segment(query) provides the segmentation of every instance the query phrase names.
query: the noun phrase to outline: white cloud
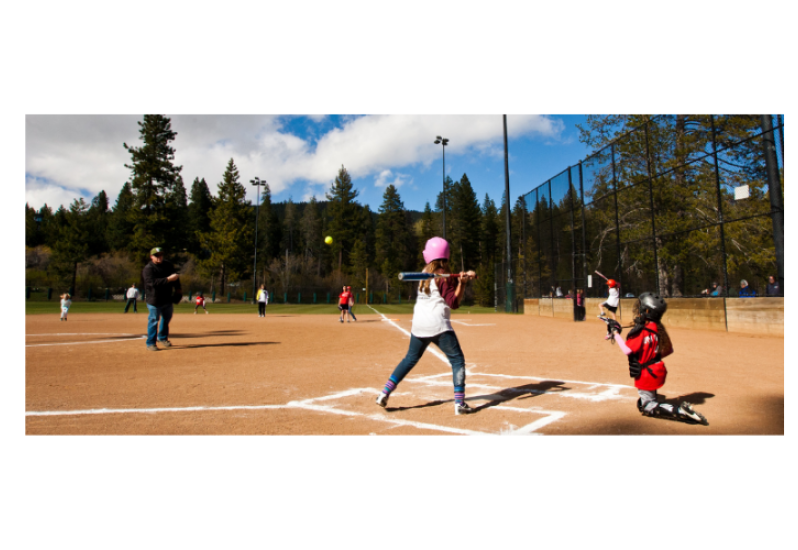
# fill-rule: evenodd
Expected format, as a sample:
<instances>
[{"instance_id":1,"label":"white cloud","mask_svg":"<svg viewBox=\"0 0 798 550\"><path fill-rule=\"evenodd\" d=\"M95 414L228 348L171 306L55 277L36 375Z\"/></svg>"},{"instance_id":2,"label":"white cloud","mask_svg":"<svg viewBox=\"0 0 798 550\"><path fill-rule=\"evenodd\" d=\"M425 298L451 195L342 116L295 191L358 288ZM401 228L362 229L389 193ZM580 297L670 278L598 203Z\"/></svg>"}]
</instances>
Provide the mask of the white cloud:
<instances>
[{"instance_id":1,"label":"white cloud","mask_svg":"<svg viewBox=\"0 0 798 550\"><path fill-rule=\"evenodd\" d=\"M342 124L321 136L315 144L289 132L284 125L284 118L275 116L223 115L170 115L177 137L173 143L176 164L183 166L182 174L188 192L195 177L204 178L214 194L230 158L234 160L251 200L255 201L255 190L248 182L256 176L266 180L274 194L287 190L296 182L327 187L342 164L355 179L374 176L377 188L392 183L398 187L410 183L412 178L396 170L408 166L427 167L441 158L441 146L433 144L436 135L441 135L451 140L446 148L447 166L450 172L456 162L448 163L449 156L464 162L470 157L503 155L503 127L501 115L381 115L344 118ZM143 117L135 115L48 115L26 117L26 174L50 182L42 186L26 185L26 200L36 208L42 203L68 205L75 196L64 199L73 190L83 190L87 200L104 188L112 204L131 171L123 166L131 157L121 144L140 146L138 122ZM508 115L508 133L511 138L530 135L556 139L563 130L562 121L538 115ZM308 119L319 122L325 116L311 114Z\"/></svg>"},{"instance_id":2,"label":"white cloud","mask_svg":"<svg viewBox=\"0 0 798 550\"><path fill-rule=\"evenodd\" d=\"M374 187L386 187L390 185L393 185L398 188L407 183L412 183L413 179L411 176L399 173L394 174L391 170L386 169L379 173L375 179Z\"/></svg>"}]
</instances>

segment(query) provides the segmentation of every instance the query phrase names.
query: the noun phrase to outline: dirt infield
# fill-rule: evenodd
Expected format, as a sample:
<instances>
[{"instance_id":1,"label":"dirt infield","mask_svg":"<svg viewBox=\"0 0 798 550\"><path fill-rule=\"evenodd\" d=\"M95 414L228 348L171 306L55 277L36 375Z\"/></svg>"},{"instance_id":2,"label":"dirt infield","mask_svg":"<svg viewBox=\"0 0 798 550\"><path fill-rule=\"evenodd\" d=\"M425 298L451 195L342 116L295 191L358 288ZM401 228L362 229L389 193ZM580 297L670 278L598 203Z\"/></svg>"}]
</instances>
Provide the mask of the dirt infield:
<instances>
[{"instance_id":1,"label":"dirt infield","mask_svg":"<svg viewBox=\"0 0 798 550\"><path fill-rule=\"evenodd\" d=\"M468 416L454 416L451 369L440 354L428 352L392 395L387 410L373 404L378 392L407 350L410 315L385 316L361 306L356 323L340 324L336 315L208 315L176 314L171 325L172 348L155 353L145 350L146 313L70 315L69 322L59 322L57 314L26 316L26 434L293 434L297 435L594 434L784 434L784 341L780 338L752 337L697 330L669 329L677 352L666 360L670 375L661 393L668 401L687 400L709 419L707 426L641 417L635 406L637 397L622 352L603 340L604 324L597 320L580 323L532 316L455 314L452 319L467 360L467 400L478 412Z\"/></svg>"}]
</instances>

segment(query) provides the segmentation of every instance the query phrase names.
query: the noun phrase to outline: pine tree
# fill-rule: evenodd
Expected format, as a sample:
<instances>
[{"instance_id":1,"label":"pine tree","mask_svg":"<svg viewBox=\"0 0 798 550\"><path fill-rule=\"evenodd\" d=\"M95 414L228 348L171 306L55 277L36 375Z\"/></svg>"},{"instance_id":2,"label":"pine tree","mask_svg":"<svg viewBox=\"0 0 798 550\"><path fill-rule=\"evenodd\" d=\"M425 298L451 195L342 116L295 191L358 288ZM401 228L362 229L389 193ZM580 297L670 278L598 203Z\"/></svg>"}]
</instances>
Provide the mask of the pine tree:
<instances>
[{"instance_id":1,"label":"pine tree","mask_svg":"<svg viewBox=\"0 0 798 550\"><path fill-rule=\"evenodd\" d=\"M135 203L135 198L131 190L129 182L126 182L120 191L115 204L110 215L108 230L109 233L108 238L110 249L119 251L124 250L129 251L133 230L132 213Z\"/></svg>"},{"instance_id":2,"label":"pine tree","mask_svg":"<svg viewBox=\"0 0 798 550\"><path fill-rule=\"evenodd\" d=\"M110 222L110 214L108 210L108 199L104 190L101 190L99 194L92 200L91 206L86 214L87 218L86 222L89 235L88 250L90 256L98 255L110 251L110 246L107 233Z\"/></svg>"},{"instance_id":3,"label":"pine tree","mask_svg":"<svg viewBox=\"0 0 798 550\"><path fill-rule=\"evenodd\" d=\"M171 128L171 120L163 115L144 115L143 121L138 123L140 130L140 138L143 142L142 147L132 147L124 143L124 147L131 155L131 164L124 165L131 170L130 182L135 201L130 213L133 226L133 234L131 246L134 256L144 262L148 257L150 249L156 245L170 249L178 248L183 244L182 231L177 225L183 221L172 219L176 208L185 198L185 188L181 194L182 180L179 175L183 167L173 165L174 150L169 144L178 135Z\"/></svg>"},{"instance_id":4,"label":"pine tree","mask_svg":"<svg viewBox=\"0 0 798 550\"><path fill-rule=\"evenodd\" d=\"M353 227L358 220L358 204L355 200L359 193L353 187L350 176L343 164L326 195L329 202L327 212L330 218L327 230L329 235L333 237L332 251L335 257L334 261L341 272L342 267L349 264L349 252L354 245L355 237L357 233Z\"/></svg>"},{"instance_id":5,"label":"pine tree","mask_svg":"<svg viewBox=\"0 0 798 550\"><path fill-rule=\"evenodd\" d=\"M415 255L411 244L413 240L409 214L405 209L395 185L389 185L383 195L383 202L379 210L376 232L376 262L383 276L390 280L400 271L411 266L415 263Z\"/></svg>"},{"instance_id":6,"label":"pine tree","mask_svg":"<svg viewBox=\"0 0 798 550\"><path fill-rule=\"evenodd\" d=\"M75 287L78 264L87 260L89 252L89 231L86 214L90 206L81 198L73 201L68 212L61 207L56 214L63 217L64 223L59 227L57 239L54 245L50 265L56 276L63 281L68 281L71 275L71 285L74 294L78 291Z\"/></svg>"},{"instance_id":7,"label":"pine tree","mask_svg":"<svg viewBox=\"0 0 798 550\"><path fill-rule=\"evenodd\" d=\"M251 264L251 260L253 237L248 218L251 212L251 205L245 201L246 190L239 180L239 173L231 157L222 179L218 186L218 195L214 201L214 207L210 216L210 231L199 235L201 246L210 251L210 257L199 264L207 270L218 270L220 277L220 284L223 291L228 280L236 280L245 273Z\"/></svg>"},{"instance_id":8,"label":"pine tree","mask_svg":"<svg viewBox=\"0 0 798 550\"><path fill-rule=\"evenodd\" d=\"M188 248L192 253L201 257L203 256L200 247L199 234L206 233L210 230L210 216L213 206L213 200L208 186L204 178L201 179L197 177L192 184L189 200L188 209L187 223L189 231Z\"/></svg>"}]
</instances>

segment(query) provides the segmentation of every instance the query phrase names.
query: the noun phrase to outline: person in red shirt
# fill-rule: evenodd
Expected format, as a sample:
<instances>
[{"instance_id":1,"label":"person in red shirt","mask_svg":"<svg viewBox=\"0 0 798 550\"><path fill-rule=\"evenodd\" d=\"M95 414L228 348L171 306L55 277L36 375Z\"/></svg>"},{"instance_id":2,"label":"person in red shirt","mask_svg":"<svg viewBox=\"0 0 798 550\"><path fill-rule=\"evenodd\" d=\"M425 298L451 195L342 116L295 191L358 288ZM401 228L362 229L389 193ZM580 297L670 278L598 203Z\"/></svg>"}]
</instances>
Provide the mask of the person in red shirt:
<instances>
[{"instance_id":1,"label":"person in red shirt","mask_svg":"<svg viewBox=\"0 0 798 550\"><path fill-rule=\"evenodd\" d=\"M662 359L674 352L669 335L660 321L667 309L667 303L660 296L650 292L644 292L638 298L638 315L634 320L634 324L625 342L620 336L618 323L611 324L612 335L622 351L628 356L630 376L635 379L635 385L640 397L637 403L638 410L644 415L705 424L706 420L701 414L693 410L692 405L683 401L677 406L659 401L657 391L664 385L667 375L667 369Z\"/></svg>"},{"instance_id":2,"label":"person in red shirt","mask_svg":"<svg viewBox=\"0 0 798 550\"><path fill-rule=\"evenodd\" d=\"M195 299L195 312L193 313L197 314L198 307L202 307L206 314L208 314L208 312L205 306L205 300L202 294L203 293L198 293L198 294Z\"/></svg>"},{"instance_id":3,"label":"person in red shirt","mask_svg":"<svg viewBox=\"0 0 798 550\"><path fill-rule=\"evenodd\" d=\"M348 312L349 314L356 323L358 321L357 320L353 310L354 302L354 295L352 292L351 286L347 286L346 289L349 294L349 298L348 305L349 303L349 308Z\"/></svg>"},{"instance_id":4,"label":"person in red shirt","mask_svg":"<svg viewBox=\"0 0 798 550\"><path fill-rule=\"evenodd\" d=\"M346 286L343 286L342 292L339 296L339 302L338 309L341 311L340 315L339 320L342 324L344 321L344 317L348 316L350 309L350 305L349 305L351 294L348 290ZM347 322L350 322L351 320L347 318Z\"/></svg>"}]
</instances>

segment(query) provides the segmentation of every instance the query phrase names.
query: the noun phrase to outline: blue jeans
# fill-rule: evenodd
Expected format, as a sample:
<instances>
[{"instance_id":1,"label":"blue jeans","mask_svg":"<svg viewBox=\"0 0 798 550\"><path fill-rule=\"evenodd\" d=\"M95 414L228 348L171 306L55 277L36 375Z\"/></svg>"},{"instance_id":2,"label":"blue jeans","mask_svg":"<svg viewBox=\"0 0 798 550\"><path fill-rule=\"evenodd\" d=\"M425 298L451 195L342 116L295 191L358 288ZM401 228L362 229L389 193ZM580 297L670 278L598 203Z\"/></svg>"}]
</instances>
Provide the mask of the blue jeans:
<instances>
[{"instance_id":1,"label":"blue jeans","mask_svg":"<svg viewBox=\"0 0 798 550\"><path fill-rule=\"evenodd\" d=\"M409 348L406 356L395 369L390 377L397 385L413 368L418 362L430 343L435 343L447 357L452 367L455 391L464 391L465 385L465 360L456 335L453 331L447 331L433 337L421 338L411 335Z\"/></svg>"},{"instance_id":2,"label":"blue jeans","mask_svg":"<svg viewBox=\"0 0 798 550\"><path fill-rule=\"evenodd\" d=\"M159 307L146 304L149 311L147 337L146 346L155 345L156 341L156 331L157 333L157 340L161 341L168 340L169 332L169 323L173 314L173 305L169 304ZM158 328L159 322L160 318L160 329Z\"/></svg>"}]
</instances>

